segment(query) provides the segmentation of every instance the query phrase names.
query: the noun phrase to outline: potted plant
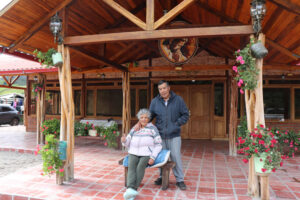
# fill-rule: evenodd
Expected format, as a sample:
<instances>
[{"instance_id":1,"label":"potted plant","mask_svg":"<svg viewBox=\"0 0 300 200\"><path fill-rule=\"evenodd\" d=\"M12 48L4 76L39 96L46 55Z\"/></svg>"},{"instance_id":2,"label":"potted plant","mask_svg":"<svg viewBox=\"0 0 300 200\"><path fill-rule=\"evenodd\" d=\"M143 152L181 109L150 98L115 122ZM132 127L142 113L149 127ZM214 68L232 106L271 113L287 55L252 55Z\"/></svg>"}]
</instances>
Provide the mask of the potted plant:
<instances>
[{"instance_id":1,"label":"potted plant","mask_svg":"<svg viewBox=\"0 0 300 200\"><path fill-rule=\"evenodd\" d=\"M61 67L63 63L63 61L61 53L57 52L54 48L49 48L47 52L43 52L36 49L33 53L35 54L37 58L40 63L48 68L51 66Z\"/></svg>"},{"instance_id":2,"label":"potted plant","mask_svg":"<svg viewBox=\"0 0 300 200\"><path fill-rule=\"evenodd\" d=\"M257 86L257 75L259 74L259 70L256 67L255 63L255 59L252 55L252 53L250 47L254 44L254 40L252 38L250 42L244 49L240 50L240 49L235 52L236 59L236 63L232 68L234 72L235 79L237 80L238 87L240 87L240 93L242 93L243 94L245 89L250 90L254 90Z\"/></svg>"},{"instance_id":3,"label":"potted plant","mask_svg":"<svg viewBox=\"0 0 300 200\"><path fill-rule=\"evenodd\" d=\"M285 159L280 150L278 141L279 137L274 134L271 130L266 128L262 125L258 125L250 134L247 129L248 133L244 137L240 136L237 143L238 149L238 153L244 155L243 162L247 163L250 158L254 155L254 161L255 169L257 173L266 173L275 172L277 168L279 168L283 164L282 160Z\"/></svg>"},{"instance_id":4,"label":"potted plant","mask_svg":"<svg viewBox=\"0 0 300 200\"><path fill-rule=\"evenodd\" d=\"M37 97L37 94L38 92L43 90L43 84L39 83L34 83L32 86L32 91L34 96Z\"/></svg>"}]
</instances>

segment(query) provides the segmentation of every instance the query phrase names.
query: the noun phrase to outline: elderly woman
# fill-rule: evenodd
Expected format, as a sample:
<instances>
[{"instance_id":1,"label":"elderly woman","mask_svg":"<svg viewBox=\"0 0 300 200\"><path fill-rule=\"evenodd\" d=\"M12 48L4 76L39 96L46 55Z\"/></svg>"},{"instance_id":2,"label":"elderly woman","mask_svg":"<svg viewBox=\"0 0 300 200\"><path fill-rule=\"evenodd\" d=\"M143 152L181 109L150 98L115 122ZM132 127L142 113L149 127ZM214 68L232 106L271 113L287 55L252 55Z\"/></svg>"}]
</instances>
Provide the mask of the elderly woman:
<instances>
[{"instance_id":1,"label":"elderly woman","mask_svg":"<svg viewBox=\"0 0 300 200\"><path fill-rule=\"evenodd\" d=\"M151 115L150 111L147 109L141 109L137 114L141 127L137 132L133 127L127 137L124 135L122 136L121 141L124 146L128 148L129 157L128 164L127 189L123 196L124 198L129 200L133 200L138 193L137 190L144 176L145 170L148 164L153 165L156 158L162 148L162 141L159 133L157 129L153 124L149 122Z\"/></svg>"}]
</instances>

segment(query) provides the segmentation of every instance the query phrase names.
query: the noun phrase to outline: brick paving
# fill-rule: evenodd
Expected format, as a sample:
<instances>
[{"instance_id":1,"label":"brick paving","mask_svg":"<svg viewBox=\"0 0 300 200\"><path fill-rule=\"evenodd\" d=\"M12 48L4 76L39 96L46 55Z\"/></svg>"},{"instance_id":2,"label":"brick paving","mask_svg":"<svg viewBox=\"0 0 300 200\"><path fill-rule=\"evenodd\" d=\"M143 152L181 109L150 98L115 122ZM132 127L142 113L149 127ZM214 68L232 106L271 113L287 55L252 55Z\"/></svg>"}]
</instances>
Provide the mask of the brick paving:
<instances>
[{"instance_id":1,"label":"brick paving","mask_svg":"<svg viewBox=\"0 0 300 200\"><path fill-rule=\"evenodd\" d=\"M40 175L41 171L41 166L36 166L16 172L0 178L0 200L13 199L27 200L42 199L49 199L100 200L107 199L112 200L123 199L123 194L125 190L124 183L124 171L123 167L118 165L117 161L127 153L117 150L107 149L99 139L82 137L75 139L75 178L73 182L67 182L62 185L56 185L54 176L50 178ZM232 157L228 156L228 142L222 141L192 140L184 140L182 147L182 155L185 173L185 182L187 185L187 191L180 191L175 185L175 179L172 173L170 179L170 186L167 191L162 191L159 186L152 184L158 175L158 169L147 169L136 200L171 200L210 199L243 200L252 199L247 194L247 165L242 162L240 157ZM283 168L270 176L270 189L271 199L300 199L300 157L298 156L294 159L285 160ZM7 127L0 127L0 150L5 151L33 152L35 148L35 133L25 133L24 129L20 126L11 128Z\"/></svg>"}]
</instances>

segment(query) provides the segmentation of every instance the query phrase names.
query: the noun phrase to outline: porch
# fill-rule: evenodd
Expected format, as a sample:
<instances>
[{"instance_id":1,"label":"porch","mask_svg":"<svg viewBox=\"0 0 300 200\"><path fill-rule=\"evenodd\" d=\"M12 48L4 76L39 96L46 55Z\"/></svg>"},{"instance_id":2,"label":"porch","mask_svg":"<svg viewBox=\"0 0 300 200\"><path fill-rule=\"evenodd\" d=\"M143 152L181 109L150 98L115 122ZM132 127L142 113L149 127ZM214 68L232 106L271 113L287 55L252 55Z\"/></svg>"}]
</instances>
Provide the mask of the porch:
<instances>
[{"instance_id":1,"label":"porch","mask_svg":"<svg viewBox=\"0 0 300 200\"><path fill-rule=\"evenodd\" d=\"M83 199L93 199L97 200L108 199L123 199L124 185L123 167L119 166L116 162L127 153L117 150L112 150L105 147L100 140L89 137L76 137L75 142L75 181L61 185L56 185L54 175L51 179L40 175L41 171L41 165L31 167L0 178L0 199L18 199L74 199L78 200ZM247 194L247 181L248 165L243 163L239 157L230 157L228 154L228 142L222 141L196 140L183 140L182 156L184 165L185 181L188 187L186 191L182 191L176 188L174 175L170 175L170 186L168 190L163 191L157 186L152 183L157 178L158 170L154 169L147 169L137 200L159 199L174 200L180 199L184 200L193 199L252 199ZM271 199L296 199L300 198L300 156L295 159L288 160L284 163L284 167L274 174L270 175L270 189ZM2 126L0 129L0 151L32 152L35 150L36 138L35 133L25 132L25 128L21 126L14 127Z\"/></svg>"}]
</instances>

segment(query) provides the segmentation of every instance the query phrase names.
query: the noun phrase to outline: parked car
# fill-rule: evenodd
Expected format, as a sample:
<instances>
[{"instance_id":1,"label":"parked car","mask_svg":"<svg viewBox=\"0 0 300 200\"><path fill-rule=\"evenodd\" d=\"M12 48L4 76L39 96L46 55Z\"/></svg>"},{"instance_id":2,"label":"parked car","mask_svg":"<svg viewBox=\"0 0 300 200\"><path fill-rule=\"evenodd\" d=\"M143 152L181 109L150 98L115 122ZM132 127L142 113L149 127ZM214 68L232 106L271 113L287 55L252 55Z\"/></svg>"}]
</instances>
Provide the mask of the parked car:
<instances>
[{"instance_id":1,"label":"parked car","mask_svg":"<svg viewBox=\"0 0 300 200\"><path fill-rule=\"evenodd\" d=\"M20 120L19 112L16 109L9 105L4 104L0 104L0 124L9 124L13 126L15 126L19 124Z\"/></svg>"}]
</instances>

